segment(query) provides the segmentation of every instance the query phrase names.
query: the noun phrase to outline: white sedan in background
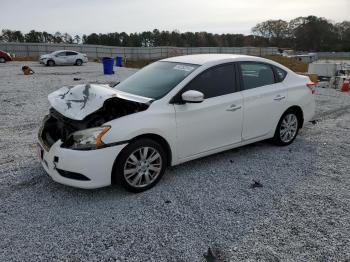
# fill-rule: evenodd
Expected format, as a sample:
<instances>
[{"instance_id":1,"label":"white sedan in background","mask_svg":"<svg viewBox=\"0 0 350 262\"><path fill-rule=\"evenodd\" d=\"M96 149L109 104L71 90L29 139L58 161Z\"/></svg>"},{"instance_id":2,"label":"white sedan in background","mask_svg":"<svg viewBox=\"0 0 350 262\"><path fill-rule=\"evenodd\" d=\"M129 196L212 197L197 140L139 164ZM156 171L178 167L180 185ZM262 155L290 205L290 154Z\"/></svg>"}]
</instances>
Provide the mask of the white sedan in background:
<instances>
[{"instance_id":1,"label":"white sedan in background","mask_svg":"<svg viewBox=\"0 0 350 262\"><path fill-rule=\"evenodd\" d=\"M40 63L48 66L61 65L76 65L80 66L84 63L87 63L88 61L87 55L75 51L65 50L59 50L61 51L56 51L52 53L40 56L39 61Z\"/></svg>"},{"instance_id":2,"label":"white sedan in background","mask_svg":"<svg viewBox=\"0 0 350 262\"><path fill-rule=\"evenodd\" d=\"M113 88L105 85L90 84L64 87L50 94L49 99L51 105L50 114L46 116L39 132L39 155L43 166L52 179L60 183L81 188L97 188L120 182L128 191L139 192L151 188L159 181L168 165L173 166L184 162L266 139L272 139L277 145L286 146L293 142L304 123L312 119L315 111L314 84L306 77L295 73L282 65L266 59L250 56L222 54L205 54L169 58L150 64Z\"/></svg>"}]
</instances>

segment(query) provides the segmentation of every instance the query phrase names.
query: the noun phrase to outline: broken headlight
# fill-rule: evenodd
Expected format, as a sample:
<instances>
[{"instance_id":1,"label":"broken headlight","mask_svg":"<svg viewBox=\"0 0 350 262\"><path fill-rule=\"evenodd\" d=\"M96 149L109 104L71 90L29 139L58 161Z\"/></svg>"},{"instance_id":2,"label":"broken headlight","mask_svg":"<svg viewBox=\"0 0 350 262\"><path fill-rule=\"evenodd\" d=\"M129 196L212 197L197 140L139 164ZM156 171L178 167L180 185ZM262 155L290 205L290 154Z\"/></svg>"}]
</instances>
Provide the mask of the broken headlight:
<instances>
[{"instance_id":1,"label":"broken headlight","mask_svg":"<svg viewBox=\"0 0 350 262\"><path fill-rule=\"evenodd\" d=\"M70 137L69 140L70 140L70 144L69 148L73 149L82 150L96 149L104 145L104 141L103 143L102 138L103 137L105 133L107 133L110 128L110 126L100 126L102 127L91 128L74 132Z\"/></svg>"}]
</instances>

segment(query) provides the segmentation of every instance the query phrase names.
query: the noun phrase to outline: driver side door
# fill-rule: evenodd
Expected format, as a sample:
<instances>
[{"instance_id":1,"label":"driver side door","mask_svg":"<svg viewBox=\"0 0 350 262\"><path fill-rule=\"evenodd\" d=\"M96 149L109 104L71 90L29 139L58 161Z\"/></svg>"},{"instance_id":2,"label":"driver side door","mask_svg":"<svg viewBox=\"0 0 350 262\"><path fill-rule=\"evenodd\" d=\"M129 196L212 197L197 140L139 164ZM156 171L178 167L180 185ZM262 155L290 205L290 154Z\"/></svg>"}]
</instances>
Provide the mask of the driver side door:
<instances>
[{"instance_id":1,"label":"driver side door","mask_svg":"<svg viewBox=\"0 0 350 262\"><path fill-rule=\"evenodd\" d=\"M243 99L241 94L238 89L238 85L236 80L235 65L231 63L213 67L208 69L200 74L195 78L178 94L179 96L187 90L195 90L203 93L205 98L203 102L199 103L178 103L174 105L175 109L177 130L177 148L178 156L180 161L213 150L233 144L241 142L243 110Z\"/></svg>"},{"instance_id":2,"label":"driver side door","mask_svg":"<svg viewBox=\"0 0 350 262\"><path fill-rule=\"evenodd\" d=\"M64 51L62 52L61 52L57 54L56 53L55 60L56 65L63 65L67 64L67 55L65 51Z\"/></svg>"}]
</instances>

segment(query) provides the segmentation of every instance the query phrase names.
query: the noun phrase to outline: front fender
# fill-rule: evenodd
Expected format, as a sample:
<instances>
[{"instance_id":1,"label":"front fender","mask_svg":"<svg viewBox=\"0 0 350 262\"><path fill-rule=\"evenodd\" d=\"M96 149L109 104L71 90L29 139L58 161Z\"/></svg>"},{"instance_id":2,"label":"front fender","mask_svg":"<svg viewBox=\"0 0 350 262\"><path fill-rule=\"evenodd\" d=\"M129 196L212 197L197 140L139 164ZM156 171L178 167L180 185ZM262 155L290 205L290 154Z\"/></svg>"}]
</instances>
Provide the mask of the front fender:
<instances>
[{"instance_id":1,"label":"front fender","mask_svg":"<svg viewBox=\"0 0 350 262\"><path fill-rule=\"evenodd\" d=\"M103 138L103 143L113 143L123 141L127 141L131 140L136 137L147 134L152 134L160 136L166 140L173 151L175 149L176 137L176 128L175 111L173 105L169 104L165 106L164 105L160 108L150 106L150 108L142 112L137 113L121 117L122 118L115 119L104 124L111 126L110 131L105 134Z\"/></svg>"}]
</instances>

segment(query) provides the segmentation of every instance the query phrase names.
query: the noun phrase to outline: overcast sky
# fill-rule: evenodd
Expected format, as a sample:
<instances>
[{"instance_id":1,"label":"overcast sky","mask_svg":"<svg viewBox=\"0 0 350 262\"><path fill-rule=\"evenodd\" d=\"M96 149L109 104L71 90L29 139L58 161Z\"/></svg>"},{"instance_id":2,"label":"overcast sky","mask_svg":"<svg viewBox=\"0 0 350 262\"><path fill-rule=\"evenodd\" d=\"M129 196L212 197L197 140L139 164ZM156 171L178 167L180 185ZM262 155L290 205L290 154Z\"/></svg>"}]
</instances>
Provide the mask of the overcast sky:
<instances>
[{"instance_id":1,"label":"overcast sky","mask_svg":"<svg viewBox=\"0 0 350 262\"><path fill-rule=\"evenodd\" d=\"M350 20L350 0L225 0L0 0L0 29L16 29L26 32L32 29L53 33L57 31L66 32L73 34L88 34L94 32L100 33L113 32L141 32L157 28L161 30L198 31L204 31L216 33L238 33L249 34L252 27L258 23L270 19L280 19L289 20L299 16L315 15L325 17L333 21L338 22L345 20Z\"/></svg>"}]
</instances>

